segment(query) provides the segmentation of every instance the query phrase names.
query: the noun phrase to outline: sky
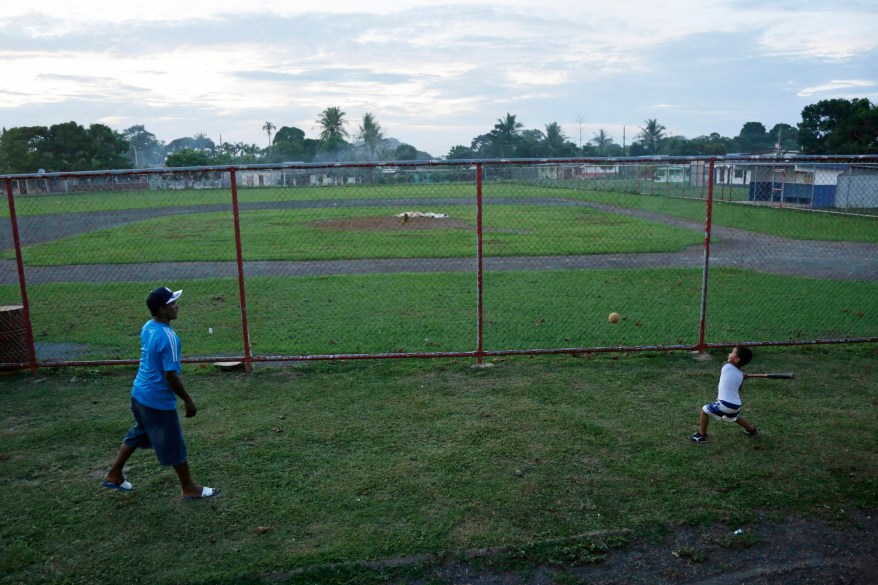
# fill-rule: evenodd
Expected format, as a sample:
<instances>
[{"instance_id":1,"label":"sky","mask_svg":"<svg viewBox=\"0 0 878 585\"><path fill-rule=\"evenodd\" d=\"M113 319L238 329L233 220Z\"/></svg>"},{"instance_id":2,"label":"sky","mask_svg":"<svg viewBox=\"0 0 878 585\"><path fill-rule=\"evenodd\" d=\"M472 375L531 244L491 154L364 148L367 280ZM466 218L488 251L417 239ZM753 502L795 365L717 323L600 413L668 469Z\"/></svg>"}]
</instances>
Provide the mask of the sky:
<instances>
[{"instance_id":1,"label":"sky","mask_svg":"<svg viewBox=\"0 0 878 585\"><path fill-rule=\"evenodd\" d=\"M302 128L308 138L317 138L319 113L333 105L343 109L353 139L365 113L371 113L386 134L438 158L492 129L509 112L529 130L557 122L571 141L584 145L603 129L619 144L630 144L649 118L658 120L668 134L692 138L713 133L736 137L745 122L798 124L803 107L831 98L867 98L878 104L878 2L874 0L615 0L355 0L302 2L291 0L152 0L148 2L89 0L3 0L0 23L0 127L43 126L72 121L85 126L99 122L119 131L141 124L163 142L202 133L214 140L268 146L264 123Z\"/></svg>"}]
</instances>

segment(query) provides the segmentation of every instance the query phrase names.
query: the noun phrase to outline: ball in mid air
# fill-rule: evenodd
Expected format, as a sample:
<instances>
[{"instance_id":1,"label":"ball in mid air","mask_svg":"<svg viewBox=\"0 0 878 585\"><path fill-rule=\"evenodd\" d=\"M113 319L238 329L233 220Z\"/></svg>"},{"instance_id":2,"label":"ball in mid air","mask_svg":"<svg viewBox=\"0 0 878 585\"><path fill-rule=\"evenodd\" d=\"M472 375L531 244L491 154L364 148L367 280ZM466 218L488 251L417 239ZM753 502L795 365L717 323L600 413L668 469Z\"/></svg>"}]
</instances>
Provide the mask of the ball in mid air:
<instances>
[{"instance_id":1,"label":"ball in mid air","mask_svg":"<svg viewBox=\"0 0 878 585\"><path fill-rule=\"evenodd\" d=\"M609 323L614 324L618 323L620 321L620 317L618 313L614 312L613 312L609 314L608 319Z\"/></svg>"}]
</instances>

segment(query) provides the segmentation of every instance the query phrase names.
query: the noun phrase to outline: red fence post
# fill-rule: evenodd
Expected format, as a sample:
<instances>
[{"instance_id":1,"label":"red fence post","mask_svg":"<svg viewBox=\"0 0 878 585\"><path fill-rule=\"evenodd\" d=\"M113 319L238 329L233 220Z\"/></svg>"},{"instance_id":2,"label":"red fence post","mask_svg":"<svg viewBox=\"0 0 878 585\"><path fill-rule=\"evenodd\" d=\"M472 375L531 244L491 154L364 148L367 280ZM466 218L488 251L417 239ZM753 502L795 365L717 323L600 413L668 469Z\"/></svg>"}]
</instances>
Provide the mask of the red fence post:
<instances>
[{"instance_id":1,"label":"red fence post","mask_svg":"<svg viewBox=\"0 0 878 585\"><path fill-rule=\"evenodd\" d=\"M241 237L239 207L237 187L236 172L235 167L229 170L230 176L234 225L235 241L241 315L242 319L242 330L244 349L244 368L246 372L252 371L252 361L245 289L245 283Z\"/></svg>"},{"instance_id":2,"label":"red fence post","mask_svg":"<svg viewBox=\"0 0 878 585\"><path fill-rule=\"evenodd\" d=\"M697 347L698 351L703 351L705 346L706 311L708 290L709 270L710 243L712 227L712 210L714 186L714 177L715 159L711 158L709 163L708 176L708 191L706 207L705 232L704 243L704 257L702 283L701 303L698 342Z\"/></svg>"},{"instance_id":3,"label":"red fence post","mask_svg":"<svg viewBox=\"0 0 878 585\"><path fill-rule=\"evenodd\" d=\"M476 193L477 215L477 347L476 351L477 363L481 365L483 357L483 253L482 194L482 180L483 168L481 163L476 164Z\"/></svg>"},{"instance_id":4,"label":"red fence post","mask_svg":"<svg viewBox=\"0 0 878 585\"><path fill-rule=\"evenodd\" d=\"M30 314L23 259L17 221L12 183L12 179L6 177L6 191L10 215L10 221L15 251L19 282L22 301L22 311L26 349L31 372L36 373L38 369Z\"/></svg>"}]
</instances>

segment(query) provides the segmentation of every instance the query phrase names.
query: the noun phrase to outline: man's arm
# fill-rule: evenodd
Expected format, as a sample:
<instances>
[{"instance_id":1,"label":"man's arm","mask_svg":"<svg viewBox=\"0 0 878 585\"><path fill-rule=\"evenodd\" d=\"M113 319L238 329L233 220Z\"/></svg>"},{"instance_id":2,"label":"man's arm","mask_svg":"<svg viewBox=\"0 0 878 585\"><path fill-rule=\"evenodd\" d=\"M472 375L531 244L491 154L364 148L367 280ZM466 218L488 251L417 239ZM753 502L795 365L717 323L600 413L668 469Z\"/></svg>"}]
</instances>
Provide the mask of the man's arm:
<instances>
[{"instance_id":1,"label":"man's arm","mask_svg":"<svg viewBox=\"0 0 878 585\"><path fill-rule=\"evenodd\" d=\"M179 377L175 371L165 371L165 377L174 393L184 402L186 412L185 417L194 417L197 412L197 408L194 402L185 389Z\"/></svg>"}]
</instances>

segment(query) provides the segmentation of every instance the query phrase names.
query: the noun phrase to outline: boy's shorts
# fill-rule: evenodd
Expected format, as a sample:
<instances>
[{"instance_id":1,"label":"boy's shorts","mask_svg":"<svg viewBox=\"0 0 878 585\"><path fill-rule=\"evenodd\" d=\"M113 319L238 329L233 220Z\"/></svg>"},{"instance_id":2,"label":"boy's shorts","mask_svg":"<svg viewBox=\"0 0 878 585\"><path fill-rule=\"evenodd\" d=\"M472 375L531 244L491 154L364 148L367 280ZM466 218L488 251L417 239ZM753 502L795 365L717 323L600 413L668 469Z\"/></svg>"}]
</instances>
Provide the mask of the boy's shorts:
<instances>
[{"instance_id":1,"label":"boy's shorts","mask_svg":"<svg viewBox=\"0 0 878 585\"><path fill-rule=\"evenodd\" d=\"M134 448L154 449L160 464L164 466L174 466L188 461L186 446L177 410L161 410L147 407L132 397L131 402L131 408L137 424L128 431L123 441L127 445Z\"/></svg>"},{"instance_id":2,"label":"boy's shorts","mask_svg":"<svg viewBox=\"0 0 878 585\"><path fill-rule=\"evenodd\" d=\"M705 405L702 410L708 414L730 422L735 422L742 405L737 405L725 401L719 400L712 403Z\"/></svg>"}]
</instances>

